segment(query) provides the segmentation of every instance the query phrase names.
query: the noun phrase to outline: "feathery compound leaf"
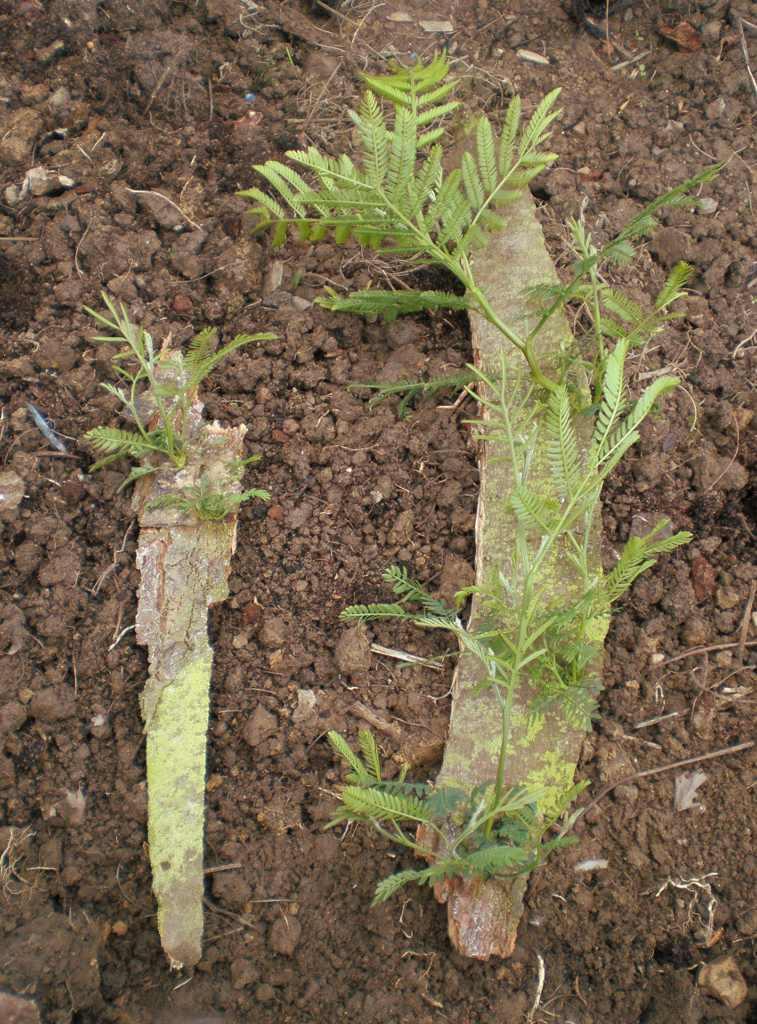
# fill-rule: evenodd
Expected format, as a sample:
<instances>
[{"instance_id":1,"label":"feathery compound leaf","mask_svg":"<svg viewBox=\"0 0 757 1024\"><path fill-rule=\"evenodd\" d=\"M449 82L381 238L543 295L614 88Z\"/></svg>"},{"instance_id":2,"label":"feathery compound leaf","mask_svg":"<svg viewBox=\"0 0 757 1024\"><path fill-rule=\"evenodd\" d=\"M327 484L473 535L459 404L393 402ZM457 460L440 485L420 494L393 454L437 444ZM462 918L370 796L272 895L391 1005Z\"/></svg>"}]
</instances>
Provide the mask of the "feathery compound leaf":
<instances>
[{"instance_id":1,"label":"feathery compound leaf","mask_svg":"<svg viewBox=\"0 0 757 1024\"><path fill-rule=\"evenodd\" d=\"M386 901L407 884L414 883L423 884L439 876L441 872L434 867L417 870L410 869L393 874L382 880L377 884L371 906L374 906Z\"/></svg>"},{"instance_id":2,"label":"feathery compound leaf","mask_svg":"<svg viewBox=\"0 0 757 1024\"><path fill-rule=\"evenodd\" d=\"M549 534L554 520L555 503L550 503L547 498L536 494L524 485L519 484L513 490L510 496L510 503L520 526L529 531L535 530L543 534Z\"/></svg>"},{"instance_id":3,"label":"feathery compound leaf","mask_svg":"<svg viewBox=\"0 0 757 1024\"><path fill-rule=\"evenodd\" d=\"M386 792L376 787L366 788L347 786L341 791L341 800L348 812L361 819L396 822L409 821L425 823L431 820L423 801L412 796Z\"/></svg>"},{"instance_id":4,"label":"feathery compound leaf","mask_svg":"<svg viewBox=\"0 0 757 1024\"><path fill-rule=\"evenodd\" d=\"M333 311L355 313L366 316L379 314L389 323L401 315L438 309L468 309L470 304L466 297L437 291L391 291L375 289L354 292L344 297L339 297L332 291L329 296L316 299L317 304Z\"/></svg>"},{"instance_id":5,"label":"feathery compound leaf","mask_svg":"<svg viewBox=\"0 0 757 1024\"><path fill-rule=\"evenodd\" d=\"M96 452L103 454L126 454L137 458L149 452L157 449L157 445L153 445L140 434L136 432L115 428L102 426L91 429L84 435Z\"/></svg>"},{"instance_id":6,"label":"feathery compound leaf","mask_svg":"<svg viewBox=\"0 0 757 1024\"><path fill-rule=\"evenodd\" d=\"M489 876L508 870L521 870L532 862L532 858L528 851L522 847L499 845L484 847L467 855L463 864L463 868L466 874Z\"/></svg>"},{"instance_id":7,"label":"feathery compound leaf","mask_svg":"<svg viewBox=\"0 0 757 1024\"><path fill-rule=\"evenodd\" d=\"M389 619L393 618L406 619L410 617L403 605L388 603L376 603L365 605L352 605L343 609L339 616L341 621L368 621L376 619Z\"/></svg>"},{"instance_id":8,"label":"feathery compound leaf","mask_svg":"<svg viewBox=\"0 0 757 1024\"><path fill-rule=\"evenodd\" d=\"M390 134L386 127L382 111L374 93L367 91L362 100L358 114L351 112L351 116L358 128L363 147L363 165L370 181L377 188L383 184L387 171Z\"/></svg>"},{"instance_id":9,"label":"feathery compound leaf","mask_svg":"<svg viewBox=\"0 0 757 1024\"><path fill-rule=\"evenodd\" d=\"M546 95L537 106L521 138L520 145L521 156L527 156L547 139L549 125L560 115L560 111L552 109L561 91L560 88L556 88Z\"/></svg>"},{"instance_id":10,"label":"feathery compound leaf","mask_svg":"<svg viewBox=\"0 0 757 1024\"><path fill-rule=\"evenodd\" d=\"M687 294L683 287L694 273L694 267L685 262L679 262L673 268L667 278L665 284L657 296L655 302L655 310L662 310Z\"/></svg>"},{"instance_id":11,"label":"feathery compound leaf","mask_svg":"<svg viewBox=\"0 0 757 1024\"><path fill-rule=\"evenodd\" d=\"M691 541L692 535L684 530L671 536L657 539L659 533L669 527L669 520L663 519L648 533L641 537L632 537L626 544L616 565L603 581L602 588L607 605L613 602L629 588L638 576L656 563L655 556L672 550Z\"/></svg>"},{"instance_id":12,"label":"feathery compound leaf","mask_svg":"<svg viewBox=\"0 0 757 1024\"><path fill-rule=\"evenodd\" d=\"M625 403L624 394L625 390L624 369L627 352L627 344L620 340L607 358L602 383L602 391L600 408L592 439L592 452L598 462L603 458L610 433L616 425L623 411Z\"/></svg>"},{"instance_id":13,"label":"feathery compound leaf","mask_svg":"<svg viewBox=\"0 0 757 1024\"><path fill-rule=\"evenodd\" d=\"M429 594L419 582L409 577L408 570L402 566L390 566L383 574L383 579L392 584L394 593L401 597L404 601L418 604L433 614L441 616L454 617L454 613L440 600Z\"/></svg>"},{"instance_id":14,"label":"feathery compound leaf","mask_svg":"<svg viewBox=\"0 0 757 1024\"><path fill-rule=\"evenodd\" d=\"M509 103L499 142L498 157L499 172L501 177L506 176L512 169L514 144L517 137L520 125L522 105L520 97L515 95Z\"/></svg>"},{"instance_id":15,"label":"feathery compound leaf","mask_svg":"<svg viewBox=\"0 0 757 1024\"><path fill-rule=\"evenodd\" d=\"M572 416L568 392L566 387L562 386L550 395L546 416L547 442L547 455L554 481L561 497L572 498L577 494L581 481L581 470L577 438Z\"/></svg>"},{"instance_id":16,"label":"feathery compound leaf","mask_svg":"<svg viewBox=\"0 0 757 1024\"><path fill-rule=\"evenodd\" d=\"M332 748L352 769L357 780L364 784L368 785L372 783L373 779L360 759L354 752L345 739L337 732L332 730L327 733L327 739Z\"/></svg>"},{"instance_id":17,"label":"feathery compound leaf","mask_svg":"<svg viewBox=\"0 0 757 1024\"><path fill-rule=\"evenodd\" d=\"M476 150L480 175L487 192L491 192L497 184L497 164L495 139L491 124L486 116L481 116L476 123Z\"/></svg>"},{"instance_id":18,"label":"feathery compound leaf","mask_svg":"<svg viewBox=\"0 0 757 1024\"><path fill-rule=\"evenodd\" d=\"M375 781L381 782L381 766L380 757L376 741L372 733L368 730L360 730L358 734L359 745L368 771Z\"/></svg>"}]
</instances>

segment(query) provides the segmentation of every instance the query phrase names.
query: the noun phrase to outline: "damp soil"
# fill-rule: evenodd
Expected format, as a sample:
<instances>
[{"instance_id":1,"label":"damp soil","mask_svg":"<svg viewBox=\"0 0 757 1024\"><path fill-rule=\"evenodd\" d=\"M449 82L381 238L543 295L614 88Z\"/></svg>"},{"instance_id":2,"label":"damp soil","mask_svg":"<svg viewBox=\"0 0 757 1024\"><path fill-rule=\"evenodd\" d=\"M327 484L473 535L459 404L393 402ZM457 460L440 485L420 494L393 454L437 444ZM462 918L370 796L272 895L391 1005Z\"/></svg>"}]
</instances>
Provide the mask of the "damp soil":
<instances>
[{"instance_id":1,"label":"damp soil","mask_svg":"<svg viewBox=\"0 0 757 1024\"><path fill-rule=\"evenodd\" d=\"M622 282L640 296L661 285L667 270L682 257L696 268L686 314L636 359L635 384L671 366L686 379L605 491L604 528L609 552L644 522L665 514L696 538L638 582L616 612L606 649L605 692L579 769L594 791L636 772L746 742L752 737L757 630L749 609L757 571L755 552L754 96L730 0L650 0L609 19L609 45L582 32L557 0L342 3L331 14L318 4L209 0L200 3L20 0L0 5L0 471L5 489L0 507L0 987L34 1000L50 1024L403 1022L463 1024L746 1021L756 992L732 1010L697 987L699 965L730 954L753 987L755 748L706 762L695 808L674 810L675 771L626 781L583 816L575 844L533 877L515 956L506 962L469 963L449 949L444 911L424 889L370 910L374 881L407 861L365 831L325 832L340 774L323 734L334 727L354 738L365 709L382 724L382 749L432 777L448 717L451 667L410 666L370 651L372 641L428 657L450 650L444 639L390 626L350 634L338 619L345 604L384 598L381 571L395 561L447 596L472 578L477 476L469 406L445 395L401 418L392 403L373 408L351 382L448 373L470 357L463 319L417 317L386 326L328 313L312 303L323 287L403 286L409 268L350 248L288 246L276 252L251 232L238 190L254 184L253 164L311 142L334 152L351 144L345 110L359 96L358 71L449 46L467 109L498 116L514 90L530 110L549 88L563 86L558 165L536 186L546 237L559 268L567 265L565 219L583 211L596 238L607 238L645 201L715 160L726 164L700 213L669 212ZM192 978L171 975L159 947L146 850L144 754L138 705L147 659L134 640L136 531L120 467L91 476L83 432L116 417L112 399L99 387L109 370L84 311L107 288L157 338L185 340L206 324L222 333L275 331L279 339L235 354L208 382L207 410L226 424L247 423L249 451L264 456L246 479L273 492L272 502L243 506L229 600L211 614L215 653L207 794L207 909L204 957ZM54 449L28 416L30 402L56 427L67 451ZM684 50L658 30L686 20L699 47ZM47 172L42 195L23 191L26 172L36 165ZM608 861L602 870L576 871L588 858ZM24 491L14 508L9 480ZM425 32L422 19L450 23Z\"/></svg>"}]
</instances>

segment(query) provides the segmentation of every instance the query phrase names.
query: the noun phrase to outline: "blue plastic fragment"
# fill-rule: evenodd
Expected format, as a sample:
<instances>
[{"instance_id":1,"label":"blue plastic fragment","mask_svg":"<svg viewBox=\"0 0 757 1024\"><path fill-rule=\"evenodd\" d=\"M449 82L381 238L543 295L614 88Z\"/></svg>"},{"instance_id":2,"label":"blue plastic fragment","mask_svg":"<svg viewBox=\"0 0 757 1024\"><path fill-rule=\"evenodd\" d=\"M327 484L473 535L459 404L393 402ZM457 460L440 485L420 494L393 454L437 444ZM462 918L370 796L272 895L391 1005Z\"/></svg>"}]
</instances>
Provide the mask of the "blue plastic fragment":
<instances>
[{"instance_id":1,"label":"blue plastic fragment","mask_svg":"<svg viewBox=\"0 0 757 1024\"><path fill-rule=\"evenodd\" d=\"M36 426L53 447L61 452L66 453L67 449L65 445L59 438L53 429L40 411L31 403L27 403L27 408Z\"/></svg>"}]
</instances>

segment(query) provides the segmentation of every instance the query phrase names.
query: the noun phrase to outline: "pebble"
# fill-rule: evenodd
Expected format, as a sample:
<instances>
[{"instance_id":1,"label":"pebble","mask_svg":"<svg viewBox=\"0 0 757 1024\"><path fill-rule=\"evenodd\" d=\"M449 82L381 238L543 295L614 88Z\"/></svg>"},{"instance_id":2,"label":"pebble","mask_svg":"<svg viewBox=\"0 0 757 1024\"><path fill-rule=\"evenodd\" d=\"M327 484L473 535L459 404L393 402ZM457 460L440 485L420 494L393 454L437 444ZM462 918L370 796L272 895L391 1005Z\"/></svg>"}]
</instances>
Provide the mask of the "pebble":
<instances>
[{"instance_id":1,"label":"pebble","mask_svg":"<svg viewBox=\"0 0 757 1024\"><path fill-rule=\"evenodd\" d=\"M295 723L300 723L306 721L312 717L316 711L317 697L313 690L309 689L298 689L297 694L298 702L296 707L293 712L292 718Z\"/></svg>"},{"instance_id":2,"label":"pebble","mask_svg":"<svg viewBox=\"0 0 757 1024\"><path fill-rule=\"evenodd\" d=\"M4 517L9 515L17 509L23 498L25 485L23 479L15 472L11 470L0 472L0 516Z\"/></svg>"},{"instance_id":3,"label":"pebble","mask_svg":"<svg viewBox=\"0 0 757 1024\"><path fill-rule=\"evenodd\" d=\"M265 615L260 631L260 638L261 642L265 647L272 648L278 648L284 646L290 631L286 620L282 616L269 615Z\"/></svg>"},{"instance_id":4,"label":"pebble","mask_svg":"<svg viewBox=\"0 0 757 1024\"><path fill-rule=\"evenodd\" d=\"M22 194L29 193L36 197L48 195L70 189L75 185L75 181L69 177L61 175L42 166L34 166L26 174L22 188Z\"/></svg>"},{"instance_id":5,"label":"pebble","mask_svg":"<svg viewBox=\"0 0 757 1024\"><path fill-rule=\"evenodd\" d=\"M698 602L700 602L711 596L715 589L716 580L715 571L710 563L702 556L698 556L692 560L691 569L691 581L695 596Z\"/></svg>"},{"instance_id":6,"label":"pebble","mask_svg":"<svg viewBox=\"0 0 757 1024\"><path fill-rule=\"evenodd\" d=\"M740 592L737 588L729 586L719 586L716 590L715 595L716 603L719 608L723 610L729 610L737 606L741 601L741 596Z\"/></svg>"},{"instance_id":7,"label":"pebble","mask_svg":"<svg viewBox=\"0 0 757 1024\"><path fill-rule=\"evenodd\" d=\"M33 1001L5 992L0 992L0 1020L5 1024L40 1024L40 1018L39 1009Z\"/></svg>"},{"instance_id":8,"label":"pebble","mask_svg":"<svg viewBox=\"0 0 757 1024\"><path fill-rule=\"evenodd\" d=\"M7 735L11 735L17 732L25 722L27 718L27 712L21 703L13 702L9 702L0 707L0 737Z\"/></svg>"},{"instance_id":9,"label":"pebble","mask_svg":"<svg viewBox=\"0 0 757 1024\"><path fill-rule=\"evenodd\" d=\"M726 106L726 102L723 97L719 97L707 105L705 109L706 116L709 121L714 121L721 117L725 110Z\"/></svg>"},{"instance_id":10,"label":"pebble","mask_svg":"<svg viewBox=\"0 0 757 1024\"><path fill-rule=\"evenodd\" d=\"M717 200L711 197L704 197L698 201L698 211L704 215L711 215L715 213L718 208L719 204Z\"/></svg>"},{"instance_id":11,"label":"pebble","mask_svg":"<svg viewBox=\"0 0 757 1024\"><path fill-rule=\"evenodd\" d=\"M301 937L302 927L295 916L279 917L272 926L269 939L271 948L277 953L287 956L292 956L295 951Z\"/></svg>"},{"instance_id":12,"label":"pebble","mask_svg":"<svg viewBox=\"0 0 757 1024\"><path fill-rule=\"evenodd\" d=\"M272 986L263 982L262 984L258 985L255 991L255 997L257 1001L264 1004L272 1002L275 997L275 992Z\"/></svg>"},{"instance_id":13,"label":"pebble","mask_svg":"<svg viewBox=\"0 0 757 1024\"><path fill-rule=\"evenodd\" d=\"M360 624L347 630L338 640L335 650L335 657L339 669L343 674L350 675L369 671L371 660L370 641L364 626Z\"/></svg>"},{"instance_id":14,"label":"pebble","mask_svg":"<svg viewBox=\"0 0 757 1024\"><path fill-rule=\"evenodd\" d=\"M76 702L74 698L53 688L46 688L36 692L30 703L30 714L39 721L48 723L60 721L75 716L77 711Z\"/></svg>"},{"instance_id":15,"label":"pebble","mask_svg":"<svg viewBox=\"0 0 757 1024\"><path fill-rule=\"evenodd\" d=\"M254 713L248 720L243 731L243 738L248 745L254 748L273 735L278 731L278 719L262 705L258 705Z\"/></svg>"},{"instance_id":16,"label":"pebble","mask_svg":"<svg viewBox=\"0 0 757 1024\"><path fill-rule=\"evenodd\" d=\"M717 41L720 37L722 22L717 19L706 22L702 27L701 32L702 36L705 41Z\"/></svg>"},{"instance_id":17,"label":"pebble","mask_svg":"<svg viewBox=\"0 0 757 1024\"><path fill-rule=\"evenodd\" d=\"M731 1009L735 1009L746 999L748 992L745 980L732 956L724 956L702 967L697 978L699 987L707 994L717 999Z\"/></svg>"}]
</instances>

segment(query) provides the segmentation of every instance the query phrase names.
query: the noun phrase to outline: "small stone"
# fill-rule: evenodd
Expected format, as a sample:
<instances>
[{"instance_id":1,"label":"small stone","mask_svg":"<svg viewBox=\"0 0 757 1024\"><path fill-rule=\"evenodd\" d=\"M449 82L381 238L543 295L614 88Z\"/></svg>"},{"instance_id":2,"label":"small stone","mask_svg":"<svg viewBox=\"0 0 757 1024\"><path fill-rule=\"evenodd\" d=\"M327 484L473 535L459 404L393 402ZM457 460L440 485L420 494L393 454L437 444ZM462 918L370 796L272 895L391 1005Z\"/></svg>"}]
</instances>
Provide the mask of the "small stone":
<instances>
[{"instance_id":1,"label":"small stone","mask_svg":"<svg viewBox=\"0 0 757 1024\"><path fill-rule=\"evenodd\" d=\"M278 719L262 705L258 705L255 711L246 724L243 731L243 738L250 747L255 747L273 735L278 731Z\"/></svg>"},{"instance_id":2,"label":"small stone","mask_svg":"<svg viewBox=\"0 0 757 1024\"><path fill-rule=\"evenodd\" d=\"M719 40L721 31L722 21L717 19L706 22L702 27L701 30L702 39L706 42L713 42Z\"/></svg>"},{"instance_id":3,"label":"small stone","mask_svg":"<svg viewBox=\"0 0 757 1024\"><path fill-rule=\"evenodd\" d=\"M666 268L671 268L677 263L686 259L691 247L691 241L685 233L676 228L666 227L658 231L650 244L650 248L657 256L661 264Z\"/></svg>"},{"instance_id":4,"label":"small stone","mask_svg":"<svg viewBox=\"0 0 757 1024\"><path fill-rule=\"evenodd\" d=\"M21 703L14 702L10 702L0 707L0 738L16 733L23 725L28 717L26 709Z\"/></svg>"},{"instance_id":5,"label":"small stone","mask_svg":"<svg viewBox=\"0 0 757 1024\"><path fill-rule=\"evenodd\" d=\"M711 197L704 197L698 201L697 208L700 213L707 216L714 214L718 208L719 204L717 200Z\"/></svg>"},{"instance_id":6,"label":"small stone","mask_svg":"<svg viewBox=\"0 0 757 1024\"><path fill-rule=\"evenodd\" d=\"M36 53L36 62L43 65L48 65L63 55L66 47L63 39L57 39L48 45L37 50Z\"/></svg>"},{"instance_id":7,"label":"small stone","mask_svg":"<svg viewBox=\"0 0 757 1024\"><path fill-rule=\"evenodd\" d=\"M297 918L292 916L278 918L273 924L270 934L270 945L274 952L287 956L292 956L300 940L302 928Z\"/></svg>"},{"instance_id":8,"label":"small stone","mask_svg":"<svg viewBox=\"0 0 757 1024\"><path fill-rule=\"evenodd\" d=\"M122 937L126 935L128 931L128 925L124 922L118 919L111 927L111 932L118 937Z\"/></svg>"},{"instance_id":9,"label":"small stone","mask_svg":"<svg viewBox=\"0 0 757 1024\"><path fill-rule=\"evenodd\" d=\"M719 97L706 105L705 111L708 121L716 121L721 117L725 110L726 106L726 102L723 97Z\"/></svg>"},{"instance_id":10,"label":"small stone","mask_svg":"<svg viewBox=\"0 0 757 1024\"><path fill-rule=\"evenodd\" d=\"M70 105L71 101L71 95L67 87L61 86L52 93L48 100L48 105L54 113L62 113L66 111Z\"/></svg>"},{"instance_id":11,"label":"small stone","mask_svg":"<svg viewBox=\"0 0 757 1024\"><path fill-rule=\"evenodd\" d=\"M729 610L739 605L742 599L740 591L736 588L731 586L719 586L716 590L715 595L716 605L723 610Z\"/></svg>"},{"instance_id":12,"label":"small stone","mask_svg":"<svg viewBox=\"0 0 757 1024\"><path fill-rule=\"evenodd\" d=\"M255 997L257 1002L265 1004L272 1002L275 997L275 992L272 986L263 982L262 984L258 985L255 991Z\"/></svg>"},{"instance_id":13,"label":"small stone","mask_svg":"<svg viewBox=\"0 0 757 1024\"><path fill-rule=\"evenodd\" d=\"M40 1018L39 1009L33 1001L7 992L0 992L0 1020L5 1024L40 1024Z\"/></svg>"},{"instance_id":14,"label":"small stone","mask_svg":"<svg viewBox=\"0 0 757 1024\"><path fill-rule=\"evenodd\" d=\"M693 615L684 625L682 631L682 640L687 647L696 647L706 643L709 638L709 627L703 618L699 615Z\"/></svg>"},{"instance_id":15,"label":"small stone","mask_svg":"<svg viewBox=\"0 0 757 1024\"><path fill-rule=\"evenodd\" d=\"M172 305L174 312L180 315L185 315L191 313L193 306L192 300L186 295L179 293L173 299Z\"/></svg>"},{"instance_id":16,"label":"small stone","mask_svg":"<svg viewBox=\"0 0 757 1024\"><path fill-rule=\"evenodd\" d=\"M0 472L0 517L8 517L15 511L23 499L25 485L23 480L18 474L11 470Z\"/></svg>"},{"instance_id":17,"label":"small stone","mask_svg":"<svg viewBox=\"0 0 757 1024\"><path fill-rule=\"evenodd\" d=\"M183 226L185 222L184 216L177 207L165 197L156 193L138 194L137 199L140 206L147 209L158 226L168 229L173 229Z\"/></svg>"},{"instance_id":18,"label":"small stone","mask_svg":"<svg viewBox=\"0 0 757 1024\"><path fill-rule=\"evenodd\" d=\"M301 723L311 718L315 713L317 701L316 695L313 690L307 689L298 689L297 693L298 701L297 705L292 714L292 720L296 723Z\"/></svg>"},{"instance_id":19,"label":"small stone","mask_svg":"<svg viewBox=\"0 0 757 1024\"><path fill-rule=\"evenodd\" d=\"M717 999L731 1009L735 1009L746 999L748 992L745 980L732 956L725 956L710 963L701 968L698 977L698 984L705 993Z\"/></svg>"},{"instance_id":20,"label":"small stone","mask_svg":"<svg viewBox=\"0 0 757 1024\"><path fill-rule=\"evenodd\" d=\"M237 958L230 963L230 972L232 987L236 990L241 990L251 985L258 979L259 973L253 960L242 958Z\"/></svg>"},{"instance_id":21,"label":"small stone","mask_svg":"<svg viewBox=\"0 0 757 1024\"><path fill-rule=\"evenodd\" d=\"M5 162L24 165L31 156L34 143L38 134L43 130L44 122L41 114L33 108L22 108L12 115L11 123L3 126L3 131L0 137L0 162Z\"/></svg>"},{"instance_id":22,"label":"small stone","mask_svg":"<svg viewBox=\"0 0 757 1024\"><path fill-rule=\"evenodd\" d=\"M74 186L75 182L69 177L61 175L42 166L35 166L28 171L25 177L21 193L29 193L36 197L59 193Z\"/></svg>"},{"instance_id":23,"label":"small stone","mask_svg":"<svg viewBox=\"0 0 757 1024\"><path fill-rule=\"evenodd\" d=\"M289 635L290 631L287 621L282 616L265 615L260 631L260 638L261 642L265 647L274 648L278 648L284 646Z\"/></svg>"},{"instance_id":24,"label":"small stone","mask_svg":"<svg viewBox=\"0 0 757 1024\"><path fill-rule=\"evenodd\" d=\"M347 675L367 672L370 667L371 659L370 642L365 627L360 624L349 629L341 636L336 645L335 656L339 671Z\"/></svg>"},{"instance_id":25,"label":"small stone","mask_svg":"<svg viewBox=\"0 0 757 1024\"><path fill-rule=\"evenodd\" d=\"M64 691L60 691L54 688L46 688L36 692L30 703L30 714L39 721L50 723L64 720L75 716L77 708L75 698Z\"/></svg>"},{"instance_id":26,"label":"small stone","mask_svg":"<svg viewBox=\"0 0 757 1024\"><path fill-rule=\"evenodd\" d=\"M691 569L691 581L695 596L698 602L700 602L711 596L715 589L716 579L714 570L711 564L702 556L698 556L692 560Z\"/></svg>"}]
</instances>

